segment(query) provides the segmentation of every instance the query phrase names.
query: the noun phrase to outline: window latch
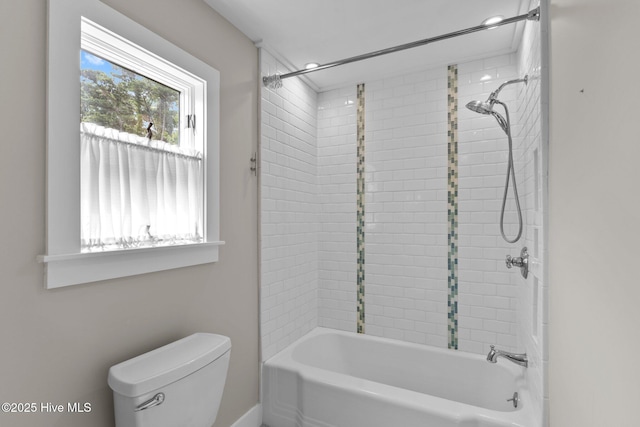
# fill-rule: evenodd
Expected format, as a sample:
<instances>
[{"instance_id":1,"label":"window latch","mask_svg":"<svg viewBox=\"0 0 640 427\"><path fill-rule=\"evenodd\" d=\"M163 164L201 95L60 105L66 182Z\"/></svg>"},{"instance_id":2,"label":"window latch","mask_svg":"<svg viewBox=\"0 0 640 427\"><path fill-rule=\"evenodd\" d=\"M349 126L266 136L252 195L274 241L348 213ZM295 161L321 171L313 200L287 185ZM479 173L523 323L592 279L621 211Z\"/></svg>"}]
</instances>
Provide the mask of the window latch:
<instances>
[{"instance_id":1,"label":"window latch","mask_svg":"<svg viewBox=\"0 0 640 427\"><path fill-rule=\"evenodd\" d=\"M193 115L187 115L187 128L191 128L195 129L196 125L196 118L195 114L191 114Z\"/></svg>"}]
</instances>

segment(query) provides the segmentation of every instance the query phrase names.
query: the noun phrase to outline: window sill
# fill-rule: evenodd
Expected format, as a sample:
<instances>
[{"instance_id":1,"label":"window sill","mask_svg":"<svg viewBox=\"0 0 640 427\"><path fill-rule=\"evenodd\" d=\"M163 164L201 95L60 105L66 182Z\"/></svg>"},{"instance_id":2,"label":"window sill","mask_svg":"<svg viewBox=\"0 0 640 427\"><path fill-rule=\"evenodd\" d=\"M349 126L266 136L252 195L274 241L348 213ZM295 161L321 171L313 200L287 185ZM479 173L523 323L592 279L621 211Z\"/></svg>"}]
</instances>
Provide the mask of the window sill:
<instances>
[{"instance_id":1,"label":"window sill","mask_svg":"<svg viewBox=\"0 0 640 427\"><path fill-rule=\"evenodd\" d=\"M214 262L218 260L219 247L226 242L220 241L195 244L98 252L51 255L39 255L36 260L45 264L45 287L49 289L153 272Z\"/></svg>"}]
</instances>

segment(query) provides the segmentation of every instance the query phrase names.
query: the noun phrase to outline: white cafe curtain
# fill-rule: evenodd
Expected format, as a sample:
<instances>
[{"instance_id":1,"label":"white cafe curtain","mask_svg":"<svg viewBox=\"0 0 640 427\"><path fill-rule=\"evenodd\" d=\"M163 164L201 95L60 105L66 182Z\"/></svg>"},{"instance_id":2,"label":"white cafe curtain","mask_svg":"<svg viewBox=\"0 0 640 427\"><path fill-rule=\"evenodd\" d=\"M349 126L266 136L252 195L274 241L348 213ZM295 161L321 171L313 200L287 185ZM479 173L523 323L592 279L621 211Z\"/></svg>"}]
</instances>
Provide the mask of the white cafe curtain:
<instances>
[{"instance_id":1,"label":"white cafe curtain","mask_svg":"<svg viewBox=\"0 0 640 427\"><path fill-rule=\"evenodd\" d=\"M202 155L197 151L184 149L159 141L150 141L146 138L89 123L81 123L81 241L83 251L118 249L201 242L203 234L203 166Z\"/></svg>"}]
</instances>

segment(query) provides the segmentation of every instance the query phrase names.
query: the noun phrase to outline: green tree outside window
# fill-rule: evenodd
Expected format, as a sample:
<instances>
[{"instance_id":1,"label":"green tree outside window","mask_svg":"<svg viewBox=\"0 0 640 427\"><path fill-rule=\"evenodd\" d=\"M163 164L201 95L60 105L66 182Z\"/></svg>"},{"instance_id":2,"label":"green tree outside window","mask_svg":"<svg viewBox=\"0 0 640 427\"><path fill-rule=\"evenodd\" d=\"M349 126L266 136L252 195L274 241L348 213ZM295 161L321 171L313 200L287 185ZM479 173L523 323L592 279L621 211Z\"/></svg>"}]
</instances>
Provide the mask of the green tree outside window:
<instances>
[{"instance_id":1,"label":"green tree outside window","mask_svg":"<svg viewBox=\"0 0 640 427\"><path fill-rule=\"evenodd\" d=\"M180 92L96 56L83 50L81 54L81 122L88 122L125 132L148 137L148 127L152 123L151 138L173 144L179 144L179 110Z\"/></svg>"}]
</instances>

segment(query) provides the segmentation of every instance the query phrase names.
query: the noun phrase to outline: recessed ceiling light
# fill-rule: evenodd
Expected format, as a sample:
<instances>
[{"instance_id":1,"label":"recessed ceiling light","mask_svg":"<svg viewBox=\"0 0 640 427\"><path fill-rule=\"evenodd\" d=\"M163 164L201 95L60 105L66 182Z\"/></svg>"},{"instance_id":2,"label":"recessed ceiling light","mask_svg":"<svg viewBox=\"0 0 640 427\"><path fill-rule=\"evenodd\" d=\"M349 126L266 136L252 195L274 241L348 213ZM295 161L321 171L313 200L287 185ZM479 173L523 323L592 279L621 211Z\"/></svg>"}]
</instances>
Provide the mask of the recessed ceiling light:
<instances>
[{"instance_id":1,"label":"recessed ceiling light","mask_svg":"<svg viewBox=\"0 0 640 427\"><path fill-rule=\"evenodd\" d=\"M483 25L489 27L500 22L504 20L504 16L494 16L484 20L481 25ZM494 27L488 28L490 29L497 28L495 25Z\"/></svg>"},{"instance_id":2,"label":"recessed ceiling light","mask_svg":"<svg viewBox=\"0 0 640 427\"><path fill-rule=\"evenodd\" d=\"M316 68L320 65L318 63L312 62L310 63L305 64L305 69L311 69Z\"/></svg>"}]
</instances>

